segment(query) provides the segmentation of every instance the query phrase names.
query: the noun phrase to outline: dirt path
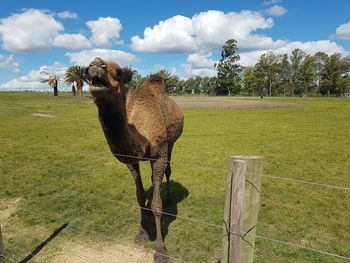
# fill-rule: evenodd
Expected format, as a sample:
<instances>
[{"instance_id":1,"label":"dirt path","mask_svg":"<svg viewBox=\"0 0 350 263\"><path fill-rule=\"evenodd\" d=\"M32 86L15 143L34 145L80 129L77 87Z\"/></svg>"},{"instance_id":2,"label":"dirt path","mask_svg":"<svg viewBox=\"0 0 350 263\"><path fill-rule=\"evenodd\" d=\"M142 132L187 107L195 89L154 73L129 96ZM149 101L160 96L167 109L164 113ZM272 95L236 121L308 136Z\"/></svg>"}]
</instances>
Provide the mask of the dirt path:
<instances>
[{"instance_id":1,"label":"dirt path","mask_svg":"<svg viewBox=\"0 0 350 263\"><path fill-rule=\"evenodd\" d=\"M72 230L68 227L51 241L30 260L30 262L65 263L86 263L90 262L127 263L140 263L153 262L153 250L146 251L142 246L138 246L134 244L122 244L112 241L107 242L103 240L93 241L88 241L84 236L83 238L77 237L73 239L69 234ZM19 261L30 254L40 243L45 241L52 233L46 226L40 225L25 225L19 221L15 214L17 208L21 200L19 199L0 199L0 222L3 226L3 231L5 248L7 246L12 247L11 251L16 248L15 257L11 257L11 260ZM29 247L24 243L28 243L28 236L31 240L36 239L35 245ZM6 242L10 240L16 243Z\"/></svg>"},{"instance_id":2,"label":"dirt path","mask_svg":"<svg viewBox=\"0 0 350 263\"><path fill-rule=\"evenodd\" d=\"M120 244L116 244L104 242L94 243L78 241L63 241L61 238L61 241L55 242L59 244L51 244L51 249L42 254L52 254L50 262L61 263L74 263L97 262L120 263L144 263L153 262L152 252L150 250L149 252L145 251L140 248L132 247L132 245L128 246Z\"/></svg>"},{"instance_id":3,"label":"dirt path","mask_svg":"<svg viewBox=\"0 0 350 263\"><path fill-rule=\"evenodd\" d=\"M243 109L278 108L284 108L298 106L298 104L279 102L273 102L267 101L263 99L259 100L255 100L243 98L221 97L190 97L174 96L170 98L175 100L180 107L184 109Z\"/></svg>"}]
</instances>

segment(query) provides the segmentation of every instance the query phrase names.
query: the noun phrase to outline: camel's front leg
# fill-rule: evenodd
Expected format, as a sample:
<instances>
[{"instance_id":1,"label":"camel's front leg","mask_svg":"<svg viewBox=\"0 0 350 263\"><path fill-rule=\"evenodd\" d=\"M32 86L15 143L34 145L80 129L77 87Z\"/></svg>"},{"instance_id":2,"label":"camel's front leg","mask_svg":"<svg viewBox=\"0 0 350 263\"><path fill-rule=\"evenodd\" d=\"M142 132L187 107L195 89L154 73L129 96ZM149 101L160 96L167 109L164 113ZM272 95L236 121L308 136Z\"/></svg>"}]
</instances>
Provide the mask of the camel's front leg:
<instances>
[{"instance_id":1,"label":"camel's front leg","mask_svg":"<svg viewBox=\"0 0 350 263\"><path fill-rule=\"evenodd\" d=\"M141 225L138 233L135 239L136 243L141 243L149 240L149 236L146 230L146 209L145 211L146 194L141 180L139 164L132 164L134 165L128 164L128 168L133 176L135 181L136 187L136 192L137 198L141 211Z\"/></svg>"},{"instance_id":2,"label":"camel's front leg","mask_svg":"<svg viewBox=\"0 0 350 263\"><path fill-rule=\"evenodd\" d=\"M168 262L168 255L163 239L161 231L161 222L162 206L162 202L160 193L160 189L164 173L167 166L167 161L166 163L167 158L161 158L156 161L152 161L153 183L153 196L152 203L151 207L155 217L156 229L156 252L154 255L154 262L159 263L163 263Z\"/></svg>"}]
</instances>

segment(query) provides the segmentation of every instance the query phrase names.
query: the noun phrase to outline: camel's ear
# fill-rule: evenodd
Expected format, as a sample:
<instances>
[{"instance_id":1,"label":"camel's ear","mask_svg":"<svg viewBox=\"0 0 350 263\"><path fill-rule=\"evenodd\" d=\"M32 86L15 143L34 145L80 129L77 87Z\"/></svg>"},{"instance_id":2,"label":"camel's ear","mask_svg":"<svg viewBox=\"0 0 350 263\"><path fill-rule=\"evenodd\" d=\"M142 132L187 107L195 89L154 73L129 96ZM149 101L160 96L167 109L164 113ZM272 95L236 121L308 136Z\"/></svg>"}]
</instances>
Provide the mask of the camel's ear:
<instances>
[{"instance_id":1,"label":"camel's ear","mask_svg":"<svg viewBox=\"0 0 350 263\"><path fill-rule=\"evenodd\" d=\"M131 81L133 74L134 73L130 70L126 68L123 68L123 72L122 77L124 85L125 84Z\"/></svg>"}]
</instances>

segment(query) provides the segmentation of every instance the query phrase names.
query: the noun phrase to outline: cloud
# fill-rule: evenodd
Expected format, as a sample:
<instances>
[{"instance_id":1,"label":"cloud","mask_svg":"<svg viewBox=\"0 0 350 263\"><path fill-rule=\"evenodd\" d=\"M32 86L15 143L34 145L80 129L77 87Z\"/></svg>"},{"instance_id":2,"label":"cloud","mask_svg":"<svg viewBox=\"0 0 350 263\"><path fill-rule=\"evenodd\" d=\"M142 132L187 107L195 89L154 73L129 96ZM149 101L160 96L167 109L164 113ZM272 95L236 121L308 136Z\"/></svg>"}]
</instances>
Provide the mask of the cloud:
<instances>
[{"instance_id":1,"label":"cloud","mask_svg":"<svg viewBox=\"0 0 350 263\"><path fill-rule=\"evenodd\" d=\"M187 62L192 65L192 67L197 69L204 68L214 68L214 64L217 62L210 58L212 55L212 53L203 54L199 53L192 53L194 54L190 54L187 59Z\"/></svg>"},{"instance_id":2,"label":"cloud","mask_svg":"<svg viewBox=\"0 0 350 263\"><path fill-rule=\"evenodd\" d=\"M127 66L131 64L132 62L136 62L137 61L136 57L132 54L122 51L118 50L104 49L95 49L91 50L84 50L80 52L74 53L68 53L64 54L70 58L70 62L76 64L84 66L88 65L95 57L99 57L105 60L111 61L115 61L121 66Z\"/></svg>"},{"instance_id":3,"label":"cloud","mask_svg":"<svg viewBox=\"0 0 350 263\"><path fill-rule=\"evenodd\" d=\"M209 11L200 13L194 16L192 19L193 30L200 47L206 46L205 47L210 50L214 50L222 47L227 40L234 38L238 43L239 48L246 49L264 48L273 44L273 40L270 38L263 35L252 34L257 30L271 28L273 25L273 20L270 18L264 18L260 13L246 10L239 12L233 12L225 13L220 11L210 10Z\"/></svg>"},{"instance_id":4,"label":"cloud","mask_svg":"<svg viewBox=\"0 0 350 263\"><path fill-rule=\"evenodd\" d=\"M4 56L0 54L0 69L4 69L6 68L12 70L15 74L19 75L20 73L20 66L18 62L15 59L13 55L8 56Z\"/></svg>"},{"instance_id":5,"label":"cloud","mask_svg":"<svg viewBox=\"0 0 350 263\"><path fill-rule=\"evenodd\" d=\"M181 65L182 69L181 78L187 79L187 78L196 76L207 77L207 76L211 77L216 75L217 73L216 69L214 68L214 64L218 61L214 61L211 57L212 57L212 53L208 52L210 53L194 53L189 55L187 59L188 64L185 64Z\"/></svg>"},{"instance_id":6,"label":"cloud","mask_svg":"<svg viewBox=\"0 0 350 263\"><path fill-rule=\"evenodd\" d=\"M281 6L277 5L275 5L265 10L265 13L271 16L283 16L287 11L286 9Z\"/></svg>"},{"instance_id":7,"label":"cloud","mask_svg":"<svg viewBox=\"0 0 350 263\"><path fill-rule=\"evenodd\" d=\"M32 70L26 75L18 77L3 84L0 84L0 91L52 91L52 88L46 83L41 83L40 80L46 76L40 73L44 71L52 75L56 75L62 78L64 77L65 73L68 68L67 66L56 61L52 66L43 66L36 70ZM59 90L64 90L66 91L71 90L62 83L59 83Z\"/></svg>"},{"instance_id":8,"label":"cloud","mask_svg":"<svg viewBox=\"0 0 350 263\"><path fill-rule=\"evenodd\" d=\"M89 21L86 23L87 25L90 29L92 33L91 42L97 46L104 47L109 47L114 43L120 43L122 42L118 39L120 38L120 33L122 29L122 25L119 19L115 18L107 17L105 18L101 17L97 20L93 21Z\"/></svg>"},{"instance_id":9,"label":"cloud","mask_svg":"<svg viewBox=\"0 0 350 263\"><path fill-rule=\"evenodd\" d=\"M336 33L332 36L339 39L350 40L350 21L349 23L343 24L339 26L336 30Z\"/></svg>"},{"instance_id":10,"label":"cloud","mask_svg":"<svg viewBox=\"0 0 350 263\"><path fill-rule=\"evenodd\" d=\"M273 41L270 37L254 34L255 30L271 28L274 21L270 18L265 18L258 12L250 11L232 12L226 13L214 10L210 10L195 15L191 18L180 16L175 16L160 22L152 28L149 27L145 29L143 38L137 35L131 38L132 43L131 47L134 51L149 53L157 53L161 52L174 53L194 52L215 50L221 48L228 39L235 38L238 42L239 47L244 49L265 48L273 45Z\"/></svg>"},{"instance_id":11,"label":"cloud","mask_svg":"<svg viewBox=\"0 0 350 263\"><path fill-rule=\"evenodd\" d=\"M283 1L281 0L268 0L270 1L266 0L264 1L263 1L262 5L266 6L271 5L277 4Z\"/></svg>"},{"instance_id":12,"label":"cloud","mask_svg":"<svg viewBox=\"0 0 350 263\"><path fill-rule=\"evenodd\" d=\"M62 34L57 36L56 36L53 42L53 44L55 47L71 49L84 49L89 48L91 47L91 43L89 41L84 35L80 34Z\"/></svg>"},{"instance_id":13,"label":"cloud","mask_svg":"<svg viewBox=\"0 0 350 263\"><path fill-rule=\"evenodd\" d=\"M217 71L213 68L195 68L190 64L184 64L182 65L183 71L184 72L180 73L180 77L183 79L187 79L191 77L197 76L206 77L212 77L217 75Z\"/></svg>"},{"instance_id":14,"label":"cloud","mask_svg":"<svg viewBox=\"0 0 350 263\"><path fill-rule=\"evenodd\" d=\"M20 14L14 14L6 18L0 19L0 37L2 40L3 48L6 50L16 52L29 52L47 49L51 46L55 37L64 29L63 25L55 20L52 15L40 10L29 9Z\"/></svg>"},{"instance_id":15,"label":"cloud","mask_svg":"<svg viewBox=\"0 0 350 263\"><path fill-rule=\"evenodd\" d=\"M269 51L273 51L273 52L278 55L287 53L289 56L294 49L298 48L304 51L309 54L313 55L319 52L323 52L329 55L336 53L340 53L345 55L349 52L345 52L344 48L338 45L334 42L327 40L321 40L317 41L312 41L304 42L298 41L288 42L284 42L284 44L277 47L273 49L267 49L257 50L246 52L239 52L240 58L240 63L245 66L251 66L255 65L258 61L261 55Z\"/></svg>"},{"instance_id":16,"label":"cloud","mask_svg":"<svg viewBox=\"0 0 350 263\"><path fill-rule=\"evenodd\" d=\"M68 11L65 11L57 13L57 16L63 19L77 19L78 17L77 13L72 12Z\"/></svg>"},{"instance_id":17,"label":"cloud","mask_svg":"<svg viewBox=\"0 0 350 263\"><path fill-rule=\"evenodd\" d=\"M131 46L132 49L139 52L154 53L163 52L176 53L189 52L195 50L195 40L192 35L193 31L191 19L180 15L177 15L166 20L160 22L152 28L148 27L144 30L144 39L140 38L138 35L131 38L132 43Z\"/></svg>"}]
</instances>

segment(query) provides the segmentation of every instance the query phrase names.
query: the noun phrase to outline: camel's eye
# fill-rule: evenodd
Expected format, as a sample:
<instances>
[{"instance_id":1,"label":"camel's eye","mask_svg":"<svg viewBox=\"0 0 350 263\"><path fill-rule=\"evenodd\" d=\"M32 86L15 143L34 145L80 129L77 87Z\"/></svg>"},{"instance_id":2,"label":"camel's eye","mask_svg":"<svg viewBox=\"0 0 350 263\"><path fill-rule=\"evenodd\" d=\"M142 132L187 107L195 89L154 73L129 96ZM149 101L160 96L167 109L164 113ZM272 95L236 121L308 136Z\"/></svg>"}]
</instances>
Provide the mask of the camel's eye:
<instances>
[{"instance_id":1,"label":"camel's eye","mask_svg":"<svg viewBox=\"0 0 350 263\"><path fill-rule=\"evenodd\" d=\"M105 64L101 64L100 68L101 67L102 68L106 68L106 65Z\"/></svg>"}]
</instances>

